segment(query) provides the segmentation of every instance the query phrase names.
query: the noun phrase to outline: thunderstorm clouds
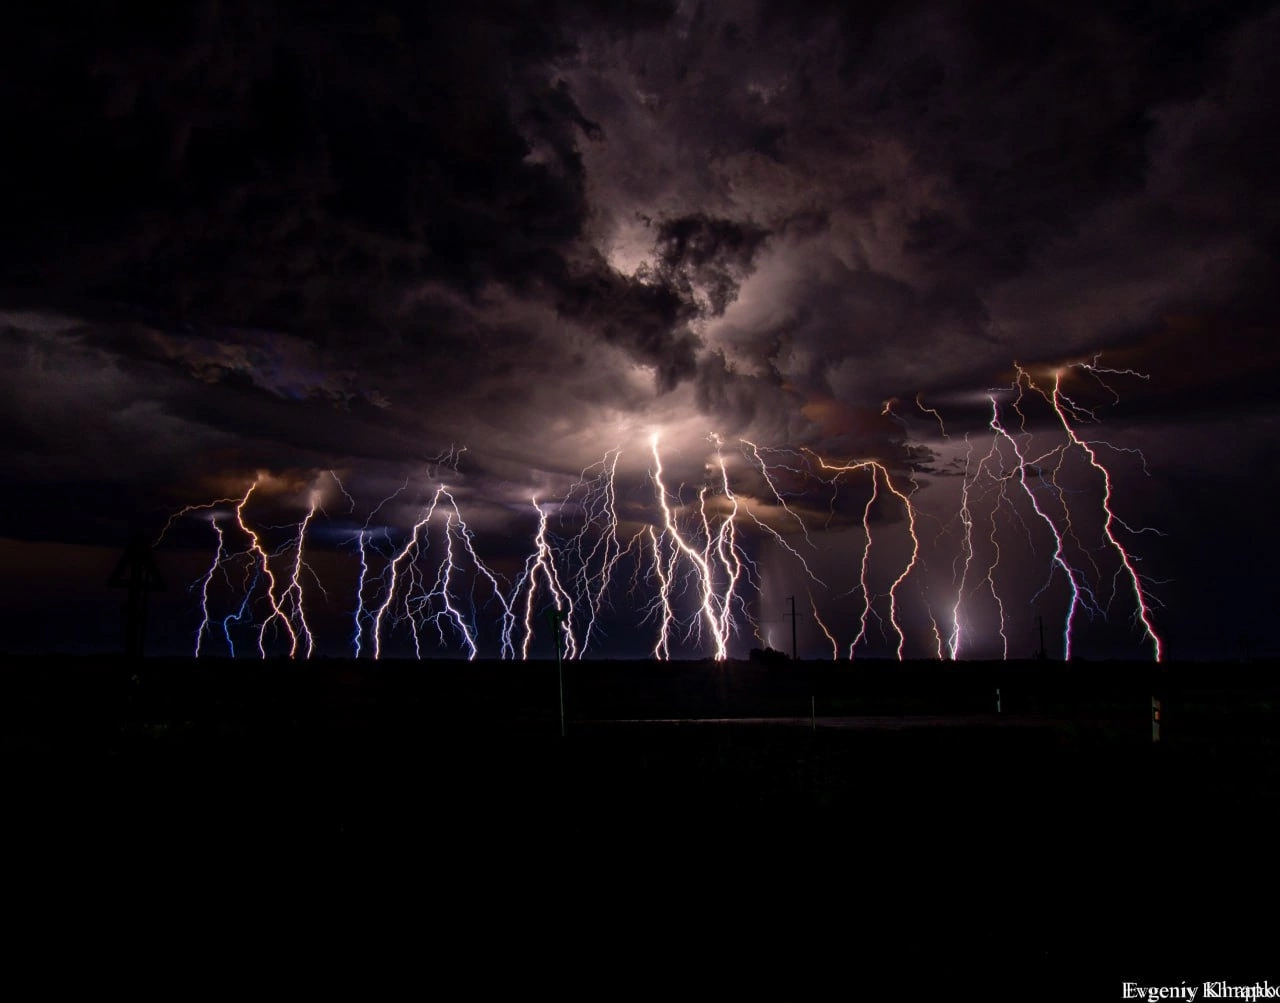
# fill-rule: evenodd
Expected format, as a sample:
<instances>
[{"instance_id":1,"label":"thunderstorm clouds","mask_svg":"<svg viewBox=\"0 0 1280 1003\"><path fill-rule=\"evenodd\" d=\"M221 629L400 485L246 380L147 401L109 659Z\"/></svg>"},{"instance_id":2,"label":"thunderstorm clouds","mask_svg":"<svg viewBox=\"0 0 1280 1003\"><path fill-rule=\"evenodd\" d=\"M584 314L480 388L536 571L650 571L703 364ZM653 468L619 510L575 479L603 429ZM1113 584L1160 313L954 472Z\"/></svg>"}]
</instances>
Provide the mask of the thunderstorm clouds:
<instances>
[{"instance_id":1,"label":"thunderstorm clouds","mask_svg":"<svg viewBox=\"0 0 1280 1003\"><path fill-rule=\"evenodd\" d=\"M699 657L790 645L789 598L797 599L801 657L1028 657L1043 616L1050 656L1152 658L1233 656L1276 652L1267 626L1274 599L1280 224L1280 7L1266 3L415 3L366 5L260 2L53 3L6 11L0 42L0 448L5 476L0 533L5 589L0 650L118 647L120 600L105 580L132 532L148 536L167 583L152 636L158 651L286 655L305 624L320 654L468 655L552 657L546 610L573 605L572 640L585 655ZM222 501L165 523L185 506Z\"/></svg>"}]
</instances>

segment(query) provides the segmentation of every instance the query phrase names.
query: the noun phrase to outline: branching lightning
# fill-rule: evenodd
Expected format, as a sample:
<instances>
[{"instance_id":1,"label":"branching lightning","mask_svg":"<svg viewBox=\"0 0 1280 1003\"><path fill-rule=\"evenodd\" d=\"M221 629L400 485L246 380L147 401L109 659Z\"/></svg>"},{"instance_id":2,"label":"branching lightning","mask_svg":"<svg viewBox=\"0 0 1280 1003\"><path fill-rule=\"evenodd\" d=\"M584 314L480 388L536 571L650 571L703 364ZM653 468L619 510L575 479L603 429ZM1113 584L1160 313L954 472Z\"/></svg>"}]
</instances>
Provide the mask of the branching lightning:
<instances>
[{"instance_id":1,"label":"branching lightning","mask_svg":"<svg viewBox=\"0 0 1280 1003\"><path fill-rule=\"evenodd\" d=\"M480 556L485 542L511 538L477 533L460 449L451 447L366 510L334 471L318 471L304 489L261 473L241 493L181 508L168 517L154 542L169 542L184 519L206 521L213 530L214 553L191 588L199 619L193 642L196 656L256 648L260 657L309 658L336 640L354 657L423 656L429 642L470 659L550 657L542 623L554 610L567 659L583 658L619 631L642 631L655 659L697 652L721 661L734 655L739 637L761 637L760 625L803 576L809 595L810 643L839 656L970 658L994 650L1007 659L1035 612L1061 609L1061 656L1071 658L1080 630L1123 606L1157 661L1166 653L1156 623L1152 584L1129 540L1156 530L1132 526L1119 515L1113 460L1147 463L1140 451L1081 434L1081 424L1097 422L1097 409L1068 394L1066 382L1074 372L1120 401L1108 378L1148 378L1132 370L1102 367L1096 357L1057 368L1046 381L1016 363L1011 384L986 394L986 418L952 437L940 410L915 396L916 411L901 416L890 398L881 411L907 431L896 462L878 457L841 458L806 446L766 446L742 437L726 457L721 436L711 433L700 482L675 484L673 455L657 431L640 445L621 442L552 492L541 488L489 518L533 520L527 545L492 565ZM843 528L861 533L861 547L839 561L816 537ZM312 562L323 551L325 568L346 560L353 586L330 594ZM350 631L342 639L322 637L330 620L349 616ZM1029 590L1025 585L1028 564L1040 569ZM922 518L941 529L922 537ZM266 513L297 513L268 523Z\"/></svg>"}]
</instances>

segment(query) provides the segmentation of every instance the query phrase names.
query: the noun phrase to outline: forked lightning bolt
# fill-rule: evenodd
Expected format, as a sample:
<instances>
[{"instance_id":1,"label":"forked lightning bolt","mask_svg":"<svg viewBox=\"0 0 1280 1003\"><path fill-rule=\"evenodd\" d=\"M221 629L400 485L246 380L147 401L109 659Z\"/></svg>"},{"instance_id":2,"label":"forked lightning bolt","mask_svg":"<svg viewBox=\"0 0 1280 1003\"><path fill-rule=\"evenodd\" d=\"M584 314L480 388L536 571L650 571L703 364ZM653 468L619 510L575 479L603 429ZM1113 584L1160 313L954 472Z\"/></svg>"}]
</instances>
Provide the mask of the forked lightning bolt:
<instances>
[{"instance_id":1,"label":"forked lightning bolt","mask_svg":"<svg viewBox=\"0 0 1280 1003\"><path fill-rule=\"evenodd\" d=\"M582 658L602 647L611 630L632 638L639 629L652 656L664 660L685 651L723 660L783 602L765 584L802 576L809 585L811 640L836 657L872 654L960 659L992 648L1008 659L1014 630L1024 631L1030 610L1061 609L1062 655L1070 659L1085 621L1105 620L1117 604L1133 611L1132 622L1157 661L1165 657L1150 586L1128 541L1153 529L1134 528L1119 515L1113 458L1146 462L1139 452L1080 432L1099 412L1065 383L1076 373L1120 400L1107 380L1145 375L1106 367L1096 358L1057 367L1046 381L1017 363L1008 386L986 393L986 420L952 437L939 410L917 394L914 420L896 412L894 397L882 409L909 433L896 464L874 456L841 459L802 445L766 446L742 437L727 458L720 435L710 433L700 484L674 484L660 432L639 443L620 442L554 492L534 491L506 519L533 517L533 531L502 576L481 557L482 541L465 516L470 497L459 448L429 459L417 482L412 476L359 517L360 504L335 471L319 471L303 489L262 473L237 494L181 508L168 517L155 542L165 542L183 518L204 519L213 530L213 554L191 589L199 615L194 654L239 653L249 644L261 656L313 657L322 644L316 625L349 615L348 652L355 657L424 656L426 640L471 659L550 657L543 624L553 610L568 659ZM336 547L356 585L347 599L329 594L312 564L316 551ZM815 537L845 519L861 531L861 549L839 561ZM943 475L920 458L951 456L954 509L943 511L938 490L920 490ZM1018 572L1030 559L1041 569L1039 592L1022 591ZM271 510L302 513L284 524L267 523ZM851 595L858 604L845 615L833 611ZM900 522L901 530L879 526L881 514ZM922 518L941 528L922 537ZM341 497L336 513L325 507L326 497Z\"/></svg>"}]
</instances>

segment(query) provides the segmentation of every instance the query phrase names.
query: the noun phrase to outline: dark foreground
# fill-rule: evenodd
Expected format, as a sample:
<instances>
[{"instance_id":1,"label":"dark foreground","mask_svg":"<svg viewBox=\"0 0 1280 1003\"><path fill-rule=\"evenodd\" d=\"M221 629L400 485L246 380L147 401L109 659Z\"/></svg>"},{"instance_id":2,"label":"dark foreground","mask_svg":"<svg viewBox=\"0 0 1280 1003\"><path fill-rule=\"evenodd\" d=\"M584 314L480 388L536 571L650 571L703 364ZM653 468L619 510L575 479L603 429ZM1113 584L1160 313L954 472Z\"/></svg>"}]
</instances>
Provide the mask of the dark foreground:
<instances>
[{"instance_id":1,"label":"dark foreground","mask_svg":"<svg viewBox=\"0 0 1280 1003\"><path fill-rule=\"evenodd\" d=\"M796 992L838 976L851 991L865 979L954 979L955 999L1026 981L1027 998L1053 998L1068 986L1090 999L1119 999L1120 979L1164 986L1236 978L1280 982L1274 932L1280 780L1276 667L1013 666L567 665L568 738L560 740L555 665L149 662L11 660L0 672L4 807L11 913L59 937L82 927L96 939L126 935L218 946L229 961L279 949L286 932L349 954L366 939L391 958L471 979L469 994L498 979L600 986L601 970L620 988L648 975L678 980L689 964L717 968L719 981L782 975ZM1162 698L1162 741L1151 742L1151 695Z\"/></svg>"}]
</instances>

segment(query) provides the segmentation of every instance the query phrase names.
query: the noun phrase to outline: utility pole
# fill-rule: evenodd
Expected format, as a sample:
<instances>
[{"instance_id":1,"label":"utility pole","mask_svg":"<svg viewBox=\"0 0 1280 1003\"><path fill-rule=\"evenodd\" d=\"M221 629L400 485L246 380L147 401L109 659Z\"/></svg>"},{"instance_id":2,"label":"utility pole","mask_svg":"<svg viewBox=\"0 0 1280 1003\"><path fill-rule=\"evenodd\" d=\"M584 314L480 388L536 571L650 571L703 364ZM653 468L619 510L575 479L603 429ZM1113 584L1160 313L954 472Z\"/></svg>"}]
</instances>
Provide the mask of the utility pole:
<instances>
[{"instance_id":1,"label":"utility pole","mask_svg":"<svg viewBox=\"0 0 1280 1003\"><path fill-rule=\"evenodd\" d=\"M563 614L557 609L549 609L548 618L555 634L557 661L560 721L560 730L562 739L566 737L565 707L564 702L562 656L562 644L561 631L564 620Z\"/></svg>"},{"instance_id":2,"label":"utility pole","mask_svg":"<svg viewBox=\"0 0 1280 1003\"><path fill-rule=\"evenodd\" d=\"M797 628L796 623L798 615L795 608L795 596L787 597L791 605L791 612L788 614L792 620L792 647L791 656L793 661L798 660L797 653Z\"/></svg>"},{"instance_id":3,"label":"utility pole","mask_svg":"<svg viewBox=\"0 0 1280 1003\"><path fill-rule=\"evenodd\" d=\"M133 537L108 580L108 587L127 589L127 598L124 606L125 620L125 646L127 656L141 660L144 650L145 626L148 594L153 591L163 591L165 586L146 538L138 532Z\"/></svg>"},{"instance_id":4,"label":"utility pole","mask_svg":"<svg viewBox=\"0 0 1280 1003\"><path fill-rule=\"evenodd\" d=\"M1037 657L1042 661L1047 660L1048 656L1045 646L1044 635L1043 616L1038 616L1039 634L1039 649Z\"/></svg>"}]
</instances>

